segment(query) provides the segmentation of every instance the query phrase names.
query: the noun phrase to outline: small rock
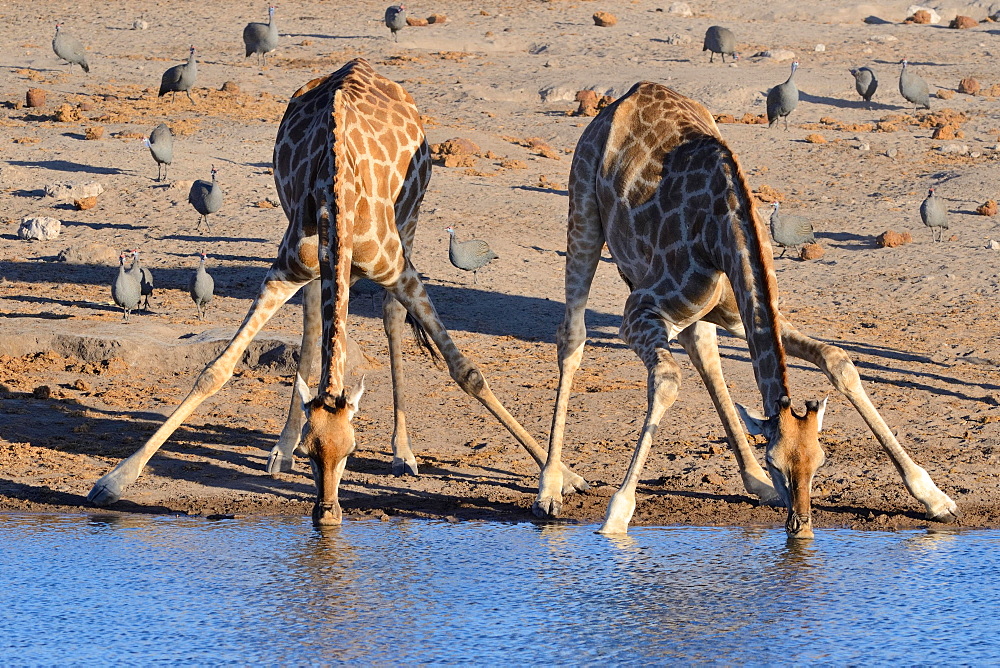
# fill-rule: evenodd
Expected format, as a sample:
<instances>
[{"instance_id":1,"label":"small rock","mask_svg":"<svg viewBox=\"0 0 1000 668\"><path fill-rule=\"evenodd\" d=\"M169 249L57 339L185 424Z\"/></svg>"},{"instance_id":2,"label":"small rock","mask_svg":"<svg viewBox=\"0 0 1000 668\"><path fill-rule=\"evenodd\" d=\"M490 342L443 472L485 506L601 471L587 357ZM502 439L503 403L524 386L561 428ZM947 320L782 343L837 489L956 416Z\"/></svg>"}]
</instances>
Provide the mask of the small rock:
<instances>
[{"instance_id":1,"label":"small rock","mask_svg":"<svg viewBox=\"0 0 1000 668\"><path fill-rule=\"evenodd\" d=\"M889 148L891 149L887 149L885 154L886 156L891 158L895 158L899 153L898 149L894 148Z\"/></svg>"},{"instance_id":2,"label":"small rock","mask_svg":"<svg viewBox=\"0 0 1000 668\"><path fill-rule=\"evenodd\" d=\"M870 151L870 144L867 142L861 142L856 148L861 151Z\"/></svg>"},{"instance_id":3,"label":"small rock","mask_svg":"<svg viewBox=\"0 0 1000 668\"><path fill-rule=\"evenodd\" d=\"M439 144L431 145L430 149L431 153L443 155L469 155L478 153L480 149L475 143L468 139L464 138L453 138Z\"/></svg>"},{"instance_id":4,"label":"small rock","mask_svg":"<svg viewBox=\"0 0 1000 668\"><path fill-rule=\"evenodd\" d=\"M58 237L61 231L61 223L58 219L47 217L25 217L20 224L17 234L20 239L29 240L40 240L45 241L54 239Z\"/></svg>"},{"instance_id":5,"label":"small rock","mask_svg":"<svg viewBox=\"0 0 1000 668\"><path fill-rule=\"evenodd\" d=\"M140 19L136 19L132 24L131 29L134 30L144 30L148 29L148 23L144 20Z\"/></svg>"},{"instance_id":6,"label":"small rock","mask_svg":"<svg viewBox=\"0 0 1000 668\"><path fill-rule=\"evenodd\" d=\"M85 140L99 140L103 136L104 130L104 126L93 126L85 129Z\"/></svg>"},{"instance_id":7,"label":"small rock","mask_svg":"<svg viewBox=\"0 0 1000 668\"><path fill-rule=\"evenodd\" d=\"M670 45L682 45L691 43L693 40L691 36L687 34L673 33L665 38L666 43Z\"/></svg>"},{"instance_id":8,"label":"small rock","mask_svg":"<svg viewBox=\"0 0 1000 668\"><path fill-rule=\"evenodd\" d=\"M672 2L667 9L667 13L676 16L687 18L693 16L693 11L687 3L681 2Z\"/></svg>"},{"instance_id":9,"label":"small rock","mask_svg":"<svg viewBox=\"0 0 1000 668\"><path fill-rule=\"evenodd\" d=\"M978 25L978 21L977 21L971 17L962 15L958 15L949 23L949 28L956 29L966 29L974 27Z\"/></svg>"},{"instance_id":10,"label":"small rock","mask_svg":"<svg viewBox=\"0 0 1000 668\"><path fill-rule=\"evenodd\" d=\"M48 184L44 187L45 195L63 200L73 200L99 196L104 190L100 183L96 182L81 183L79 182L65 182L61 183Z\"/></svg>"},{"instance_id":11,"label":"small rock","mask_svg":"<svg viewBox=\"0 0 1000 668\"><path fill-rule=\"evenodd\" d=\"M919 10L915 12L904 21L905 23L924 24L931 24L931 14L926 10Z\"/></svg>"},{"instance_id":12,"label":"small rock","mask_svg":"<svg viewBox=\"0 0 1000 668\"><path fill-rule=\"evenodd\" d=\"M423 18L412 17L408 16L406 20L407 25L411 27L421 27L429 25L427 19Z\"/></svg>"},{"instance_id":13,"label":"small rock","mask_svg":"<svg viewBox=\"0 0 1000 668\"><path fill-rule=\"evenodd\" d=\"M32 392L33 397L37 399L49 399L52 393L50 387L46 385L42 385L34 388Z\"/></svg>"},{"instance_id":14,"label":"small rock","mask_svg":"<svg viewBox=\"0 0 1000 668\"><path fill-rule=\"evenodd\" d=\"M593 16L594 24L600 27L610 27L617 24L617 18L608 12L602 11L598 11Z\"/></svg>"},{"instance_id":15,"label":"small rock","mask_svg":"<svg viewBox=\"0 0 1000 668\"><path fill-rule=\"evenodd\" d=\"M74 200L74 206L76 210L87 210L95 207L97 203L97 196L92 196Z\"/></svg>"},{"instance_id":16,"label":"small rock","mask_svg":"<svg viewBox=\"0 0 1000 668\"><path fill-rule=\"evenodd\" d=\"M447 22L447 18L445 15L436 13L426 18L429 25L430 24L443 24Z\"/></svg>"},{"instance_id":17,"label":"small rock","mask_svg":"<svg viewBox=\"0 0 1000 668\"><path fill-rule=\"evenodd\" d=\"M453 168L456 167L476 167L476 157L473 155L444 155L441 160L441 164L445 167Z\"/></svg>"},{"instance_id":18,"label":"small rock","mask_svg":"<svg viewBox=\"0 0 1000 668\"><path fill-rule=\"evenodd\" d=\"M61 250L57 256L58 261L73 264L105 265L112 266L118 264L119 251L102 243L94 242L86 242Z\"/></svg>"},{"instance_id":19,"label":"small rock","mask_svg":"<svg viewBox=\"0 0 1000 668\"><path fill-rule=\"evenodd\" d=\"M996 240L990 239L987 244L985 248L992 250L1000 250L1000 243Z\"/></svg>"},{"instance_id":20,"label":"small rock","mask_svg":"<svg viewBox=\"0 0 1000 668\"><path fill-rule=\"evenodd\" d=\"M812 244L807 244L801 247L800 252L800 259L805 261L821 259L825 253L825 249L819 244L814 243Z\"/></svg>"},{"instance_id":21,"label":"small rock","mask_svg":"<svg viewBox=\"0 0 1000 668\"><path fill-rule=\"evenodd\" d=\"M57 109L55 115L55 120L59 122L74 122L82 120L82 114L80 110L68 104L62 104Z\"/></svg>"},{"instance_id":22,"label":"small rock","mask_svg":"<svg viewBox=\"0 0 1000 668\"><path fill-rule=\"evenodd\" d=\"M965 133L959 128L951 124L946 124L941 126L936 127L932 134L932 139L949 140L963 138Z\"/></svg>"},{"instance_id":23,"label":"small rock","mask_svg":"<svg viewBox=\"0 0 1000 668\"><path fill-rule=\"evenodd\" d=\"M725 481L723 477L717 473L710 473L703 475L702 480L704 482L715 485L723 485Z\"/></svg>"},{"instance_id":24,"label":"small rock","mask_svg":"<svg viewBox=\"0 0 1000 668\"><path fill-rule=\"evenodd\" d=\"M998 212L998 206L996 201L991 199L986 201L985 203L976 208L976 212L981 215L994 217Z\"/></svg>"},{"instance_id":25,"label":"small rock","mask_svg":"<svg viewBox=\"0 0 1000 668\"><path fill-rule=\"evenodd\" d=\"M966 77L961 80L958 87L958 92L971 95L975 95L979 93L981 87L978 81L971 77Z\"/></svg>"},{"instance_id":26,"label":"small rock","mask_svg":"<svg viewBox=\"0 0 1000 668\"><path fill-rule=\"evenodd\" d=\"M229 80L222 84L219 90L222 92L233 95L238 95L240 92L240 88L236 82Z\"/></svg>"},{"instance_id":27,"label":"small rock","mask_svg":"<svg viewBox=\"0 0 1000 668\"><path fill-rule=\"evenodd\" d=\"M943 89L939 88L936 92L936 98L947 100L953 98L955 94L955 92L949 89Z\"/></svg>"},{"instance_id":28,"label":"small rock","mask_svg":"<svg viewBox=\"0 0 1000 668\"><path fill-rule=\"evenodd\" d=\"M817 44L814 48L815 53L816 52L825 52L826 48L824 44Z\"/></svg>"},{"instance_id":29,"label":"small rock","mask_svg":"<svg viewBox=\"0 0 1000 668\"><path fill-rule=\"evenodd\" d=\"M876 237L876 244L878 247L893 248L912 242L912 235L908 232L898 233L892 230L888 230Z\"/></svg>"},{"instance_id":30,"label":"small rock","mask_svg":"<svg viewBox=\"0 0 1000 668\"><path fill-rule=\"evenodd\" d=\"M794 60L796 56L795 52L787 49L778 49L774 50L768 50L755 55L759 57L769 59L778 62L782 62L792 60Z\"/></svg>"},{"instance_id":31,"label":"small rock","mask_svg":"<svg viewBox=\"0 0 1000 668\"><path fill-rule=\"evenodd\" d=\"M969 153L969 146L962 144L945 144L938 149L940 153L956 155L964 155Z\"/></svg>"},{"instance_id":32,"label":"small rock","mask_svg":"<svg viewBox=\"0 0 1000 668\"><path fill-rule=\"evenodd\" d=\"M938 24L941 20L941 16L933 9L928 7L917 5L910 5L905 14L909 17L915 16L919 12L925 12L929 18L928 23L933 24Z\"/></svg>"},{"instance_id":33,"label":"small rock","mask_svg":"<svg viewBox=\"0 0 1000 668\"><path fill-rule=\"evenodd\" d=\"M827 140L821 135L816 133L812 133L805 137L805 141L816 144L827 143Z\"/></svg>"},{"instance_id":34,"label":"small rock","mask_svg":"<svg viewBox=\"0 0 1000 668\"><path fill-rule=\"evenodd\" d=\"M46 92L44 89L32 88L26 92L26 106L30 108L43 107L46 103Z\"/></svg>"},{"instance_id":35,"label":"small rock","mask_svg":"<svg viewBox=\"0 0 1000 668\"><path fill-rule=\"evenodd\" d=\"M870 41L878 43L886 43L898 41L898 38L892 35L876 35L869 37Z\"/></svg>"},{"instance_id":36,"label":"small rock","mask_svg":"<svg viewBox=\"0 0 1000 668\"><path fill-rule=\"evenodd\" d=\"M78 107L81 111L85 112L89 112L93 110L94 106L93 102L87 101L82 101L78 103Z\"/></svg>"},{"instance_id":37,"label":"small rock","mask_svg":"<svg viewBox=\"0 0 1000 668\"><path fill-rule=\"evenodd\" d=\"M83 379L78 379L72 385L73 389L80 391L91 391L91 385Z\"/></svg>"}]
</instances>

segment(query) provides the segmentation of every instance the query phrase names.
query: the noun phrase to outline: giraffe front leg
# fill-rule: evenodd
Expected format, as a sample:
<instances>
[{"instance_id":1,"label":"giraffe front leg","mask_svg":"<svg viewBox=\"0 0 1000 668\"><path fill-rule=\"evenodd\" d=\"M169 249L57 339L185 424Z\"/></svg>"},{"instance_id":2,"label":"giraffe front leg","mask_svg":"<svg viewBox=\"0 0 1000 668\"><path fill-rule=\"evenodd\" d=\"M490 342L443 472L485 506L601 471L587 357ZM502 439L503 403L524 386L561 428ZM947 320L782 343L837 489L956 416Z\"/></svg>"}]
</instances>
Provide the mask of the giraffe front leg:
<instances>
[{"instance_id":1,"label":"giraffe front leg","mask_svg":"<svg viewBox=\"0 0 1000 668\"><path fill-rule=\"evenodd\" d=\"M303 335L300 348L300 358L296 373L300 377L308 384L316 355L321 329L320 280L313 280L305 285L303 292ZM293 471L294 465L294 452L300 441L305 419L301 401L293 385L293 390L287 419L276 444L271 450L266 466L266 471L271 474Z\"/></svg>"},{"instance_id":2,"label":"giraffe front leg","mask_svg":"<svg viewBox=\"0 0 1000 668\"><path fill-rule=\"evenodd\" d=\"M145 465L163 443L203 401L218 391L232 375L235 366L256 334L280 306L285 303L305 282L278 279L279 273L272 268L261 287L261 291L234 337L220 355L203 370L190 393L142 447L97 481L87 496L88 501L100 506L106 506L120 499L126 487L137 479Z\"/></svg>"},{"instance_id":3,"label":"giraffe front leg","mask_svg":"<svg viewBox=\"0 0 1000 668\"><path fill-rule=\"evenodd\" d=\"M925 506L926 519L947 523L956 521L960 512L952 499L938 488L925 470L914 462L898 441L865 392L856 368L846 353L838 347L817 341L800 333L789 323L782 319L782 338L789 354L811 362L820 368L828 377L836 389L846 396L863 418L894 464L910 494Z\"/></svg>"},{"instance_id":4,"label":"giraffe front leg","mask_svg":"<svg viewBox=\"0 0 1000 668\"><path fill-rule=\"evenodd\" d=\"M411 445L406 425L406 411L403 391L404 381L402 373L402 332L405 322L406 308L389 292L383 302L383 324L388 340L390 359L390 368L392 380L394 409L394 428L391 443L393 455L391 469L392 475L399 476L407 474L419 476L417 461L411 449Z\"/></svg>"},{"instance_id":5,"label":"giraffe front leg","mask_svg":"<svg viewBox=\"0 0 1000 668\"><path fill-rule=\"evenodd\" d=\"M725 429L728 442L735 455L744 486L748 493L757 497L765 504L782 506L782 501L765 472L756 459L746 437L724 379L718 349L716 325L705 321L698 321L678 334L678 341L684 346L707 388Z\"/></svg>"}]
</instances>

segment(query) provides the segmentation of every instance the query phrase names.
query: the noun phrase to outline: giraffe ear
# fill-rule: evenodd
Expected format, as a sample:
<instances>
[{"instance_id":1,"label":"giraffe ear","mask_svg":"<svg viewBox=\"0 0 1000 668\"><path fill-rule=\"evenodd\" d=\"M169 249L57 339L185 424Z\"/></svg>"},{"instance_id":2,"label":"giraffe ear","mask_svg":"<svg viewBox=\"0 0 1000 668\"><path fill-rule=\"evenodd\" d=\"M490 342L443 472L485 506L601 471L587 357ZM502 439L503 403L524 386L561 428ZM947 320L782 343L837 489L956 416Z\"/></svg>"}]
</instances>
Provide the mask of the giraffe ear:
<instances>
[{"instance_id":1,"label":"giraffe ear","mask_svg":"<svg viewBox=\"0 0 1000 668\"><path fill-rule=\"evenodd\" d=\"M346 395L347 406L349 413L349 419L353 418L354 413L357 412L361 396L362 396L365 390L365 376L362 376L357 386L351 390L349 394Z\"/></svg>"},{"instance_id":2,"label":"giraffe ear","mask_svg":"<svg viewBox=\"0 0 1000 668\"><path fill-rule=\"evenodd\" d=\"M295 390L302 404L303 410L305 410L313 398L306 383L300 375L296 372L295 383Z\"/></svg>"},{"instance_id":3,"label":"giraffe ear","mask_svg":"<svg viewBox=\"0 0 1000 668\"><path fill-rule=\"evenodd\" d=\"M817 431L820 432L822 431L823 421L828 401L828 397L825 397L823 401L819 405L817 412L817 424L818 426Z\"/></svg>"},{"instance_id":4,"label":"giraffe ear","mask_svg":"<svg viewBox=\"0 0 1000 668\"><path fill-rule=\"evenodd\" d=\"M770 436L768 429L769 420L758 411L744 406L736 402L735 406L746 427L749 434L753 436L760 435Z\"/></svg>"}]
</instances>

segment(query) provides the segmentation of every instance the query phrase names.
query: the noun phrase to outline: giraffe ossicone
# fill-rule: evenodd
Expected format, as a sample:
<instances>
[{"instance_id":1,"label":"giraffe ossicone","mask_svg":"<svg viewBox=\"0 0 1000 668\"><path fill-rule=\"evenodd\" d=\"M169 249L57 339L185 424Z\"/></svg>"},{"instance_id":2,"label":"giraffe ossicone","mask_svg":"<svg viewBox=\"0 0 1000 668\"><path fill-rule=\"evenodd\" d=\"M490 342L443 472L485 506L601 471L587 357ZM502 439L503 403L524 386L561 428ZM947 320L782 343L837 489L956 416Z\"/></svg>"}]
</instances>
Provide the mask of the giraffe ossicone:
<instances>
[{"instance_id":1,"label":"giraffe ossicone","mask_svg":"<svg viewBox=\"0 0 1000 668\"><path fill-rule=\"evenodd\" d=\"M103 506L118 500L161 445L200 404L225 384L249 343L280 306L303 287L303 336L296 382L286 423L267 463L269 473L289 469L297 446L310 457L317 489L312 519L319 525L339 523L341 515L338 491L347 456L356 447L352 422L364 386L346 387L347 315L350 283L366 277L386 289L382 319L389 343L391 374L394 388L393 472L416 472L416 461L410 448L402 390L402 332L407 312L423 328L447 363L451 375L461 388L481 402L541 465L546 453L494 396L481 372L453 343L409 258L421 203L430 177L430 155L418 112L411 96L399 85L379 75L366 61L356 58L331 75L308 82L292 96L278 130L274 152L274 177L281 204L289 222L275 259L248 314L226 349L203 370L190 393L139 450L96 482L87 499ZM307 381L319 340L322 344L321 376L316 397L308 392ZM565 468L565 493L588 488L583 478Z\"/></svg>"},{"instance_id":2,"label":"giraffe ossicone","mask_svg":"<svg viewBox=\"0 0 1000 668\"><path fill-rule=\"evenodd\" d=\"M625 480L610 501L601 533L625 533L636 506L636 487L659 422L680 391L680 369L668 348L675 337L685 348L708 389L732 446L746 490L766 502L780 501L788 510L785 526L790 537L812 537L810 493L813 477L825 458L818 437L826 404L810 400L803 415L793 412L787 377L786 353L814 363L853 404L891 458L910 493L924 504L928 519L951 522L957 515L956 505L907 454L864 392L857 370L843 350L800 334L779 312L771 246L737 158L723 140L710 113L702 105L657 83L641 82L596 117L584 131L575 150L569 181L569 212L565 278L566 314L556 333L560 374L546 463L542 470L534 510L541 518L559 515L562 505L562 450L573 377L581 364L586 336L584 313L605 242L631 293L626 301L620 335L645 364L648 372L648 410ZM768 436L765 457L770 480L754 457L723 376L717 341L717 326L747 340L764 414L743 413L748 427Z\"/></svg>"}]
</instances>

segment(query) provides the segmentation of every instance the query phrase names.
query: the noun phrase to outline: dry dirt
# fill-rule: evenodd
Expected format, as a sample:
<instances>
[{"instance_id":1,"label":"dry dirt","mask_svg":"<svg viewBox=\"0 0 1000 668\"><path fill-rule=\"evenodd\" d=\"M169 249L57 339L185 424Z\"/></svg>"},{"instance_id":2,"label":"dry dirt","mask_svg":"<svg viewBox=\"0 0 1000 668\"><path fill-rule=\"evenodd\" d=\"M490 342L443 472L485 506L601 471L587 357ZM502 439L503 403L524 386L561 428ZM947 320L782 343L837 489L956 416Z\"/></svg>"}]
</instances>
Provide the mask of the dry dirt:
<instances>
[{"instance_id":1,"label":"dry dirt","mask_svg":"<svg viewBox=\"0 0 1000 668\"><path fill-rule=\"evenodd\" d=\"M943 6L944 25L902 25L907 4L691 2L694 17L676 17L654 0L449 2L410 6L411 16L447 15L447 23L404 29L397 45L380 22L385 2L286 1L277 10L282 44L263 69L242 58L241 26L267 15L264 4L241 2L85 2L0 3L1 58L0 234L0 510L92 512L84 497L95 480L143 442L192 386L197 373L239 325L283 232L269 167L274 134L287 97L302 83L361 55L410 91L420 108L430 142L466 137L481 147L471 166L434 168L413 259L456 342L479 362L496 393L541 443L546 440L556 381L554 336L561 314L567 176L575 143L589 119L570 115L580 88L617 97L639 79L661 81L736 120L760 115L767 88L786 79L789 64L751 56L766 49L791 49L798 55L801 100L788 132L746 122L719 125L763 199L782 197L784 213L810 217L826 255L815 261L776 257L782 308L802 331L842 347L853 356L872 399L914 457L960 506L963 526L1000 526L1000 350L997 343L998 251L987 246L1000 232L976 207L997 197L1000 123L990 88L1000 82L995 23L954 31L944 27L960 5ZM352 299L351 333L370 357L355 454L350 458L341 496L347 514L528 520L536 484L535 464L488 414L408 342L410 425L422 475L400 478L390 476L391 390L380 315L364 290ZM304 459L293 473L269 477L262 470L288 404L300 313L294 302L276 316L230 383L177 430L114 511L205 514L308 513L313 488ZM609 260L601 263L588 314L590 341L570 409L566 458L594 487L566 501L568 521L598 521L628 462L645 408L645 371L616 336L626 289ZM745 493L709 398L679 347L686 386L663 423L642 479L635 524L781 524L782 511L760 506ZM921 510L848 401L832 395L823 440L829 460L815 481L816 525L886 529L926 526ZM141 249L158 285L151 310L125 323L109 298L115 262L79 265L55 261L60 251L90 243ZM954 92L964 77L976 77L982 93L932 100L933 117L912 111L895 89L903 57L937 89ZM195 232L196 214L185 200L191 179L207 178L214 164L227 197L209 236ZM500 256L473 281L446 260L449 224L464 238L485 238ZM199 49L197 104L154 96L161 72L184 58L191 43ZM745 344L723 337L724 364L737 401L759 405ZM163 120L177 135L169 182L154 182L156 167L140 140ZM42 195L46 183L99 181L105 189L95 208L82 211ZM58 63L49 46L56 20L87 43L91 74ZM217 295L201 323L185 289L201 250L208 252ZM733 29L744 57L736 65L709 64L700 39L713 23ZM916 210L931 184L948 202L951 225L943 243L933 243ZM22 216L61 218L64 232L53 242L23 242L15 235ZM833 392L822 373L795 361L791 381L798 400ZM875 68L882 81L871 110L860 102L847 68L865 64ZM895 248L877 248L874 237L888 230L912 232L914 242ZM962 138L931 138L938 119L952 120ZM47 90L45 108L21 108L28 88ZM596 27L591 17L598 9L617 16L615 27ZM969 147L965 155L940 151L952 143ZM84 139L93 126L105 127L101 140ZM143 13L148 30L128 29ZM240 92L219 92L231 80ZM961 9L980 20L985 10ZM869 14L888 22L866 25Z\"/></svg>"}]
</instances>

